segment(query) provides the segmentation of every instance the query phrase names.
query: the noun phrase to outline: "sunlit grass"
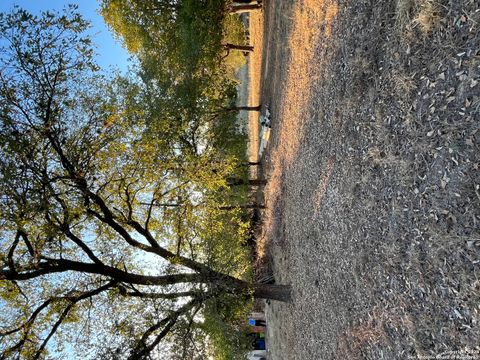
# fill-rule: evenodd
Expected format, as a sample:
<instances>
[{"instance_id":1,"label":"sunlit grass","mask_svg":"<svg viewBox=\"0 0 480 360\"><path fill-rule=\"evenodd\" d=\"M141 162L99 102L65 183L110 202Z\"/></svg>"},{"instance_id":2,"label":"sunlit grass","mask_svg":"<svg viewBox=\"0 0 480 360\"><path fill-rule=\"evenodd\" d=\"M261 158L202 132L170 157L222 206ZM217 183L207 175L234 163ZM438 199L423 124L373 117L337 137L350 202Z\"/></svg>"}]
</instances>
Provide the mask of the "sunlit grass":
<instances>
[{"instance_id":1,"label":"sunlit grass","mask_svg":"<svg viewBox=\"0 0 480 360\"><path fill-rule=\"evenodd\" d=\"M331 0L305 0L295 5L293 10L292 27L287 43L290 52L283 98L276 106L280 106L279 119L274 119L279 125L277 146L271 151L272 171L269 175L269 181L265 191L269 204L275 204L280 193L282 173L292 166L304 135L304 127L309 118L312 90L312 86L318 79L319 68L323 65L316 57L319 44L332 35L332 27L337 17L338 11L338 6L336 2ZM267 207L265 218L265 232L258 243L257 251L260 258L265 255L266 241L273 236L268 232L274 227L270 225L275 221L272 206ZM321 183L321 187L318 191L318 204L320 204L333 168L333 161L329 166L328 176ZM317 66L312 66L313 62Z\"/></svg>"},{"instance_id":2,"label":"sunlit grass","mask_svg":"<svg viewBox=\"0 0 480 360\"><path fill-rule=\"evenodd\" d=\"M441 20L441 6L436 0L397 0L396 9L397 26L401 30L411 31L413 28L418 27L424 35L429 33L438 25Z\"/></svg>"},{"instance_id":3,"label":"sunlit grass","mask_svg":"<svg viewBox=\"0 0 480 360\"><path fill-rule=\"evenodd\" d=\"M249 20L250 24L249 32L250 38L250 44L254 46L254 52L249 55L248 78L248 105L255 106L260 103L261 78L263 50L263 23L264 25L263 14L260 12L255 12L250 14ZM259 127L258 112L249 112L248 116L249 128L249 159L254 162L258 161L259 141Z\"/></svg>"}]
</instances>

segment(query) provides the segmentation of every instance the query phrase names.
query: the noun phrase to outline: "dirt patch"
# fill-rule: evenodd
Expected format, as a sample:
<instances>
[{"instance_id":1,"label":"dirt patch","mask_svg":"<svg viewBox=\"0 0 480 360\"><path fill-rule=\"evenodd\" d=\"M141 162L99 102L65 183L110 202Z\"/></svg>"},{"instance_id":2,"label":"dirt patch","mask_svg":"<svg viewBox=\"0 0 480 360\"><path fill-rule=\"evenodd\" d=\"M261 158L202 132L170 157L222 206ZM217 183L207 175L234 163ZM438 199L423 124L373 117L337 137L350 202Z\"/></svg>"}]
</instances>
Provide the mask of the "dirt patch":
<instances>
[{"instance_id":1,"label":"dirt patch","mask_svg":"<svg viewBox=\"0 0 480 360\"><path fill-rule=\"evenodd\" d=\"M267 306L268 340L271 359L402 359L441 354L450 351L479 350L480 290L479 272L480 258L480 122L480 13L477 2L470 0L445 1L407 0L389 1L265 0L261 100L272 109L272 137L264 162L264 169L269 181L265 189L266 208L260 244L268 249L277 282L292 284L294 298L291 304L273 303Z\"/></svg>"}]
</instances>

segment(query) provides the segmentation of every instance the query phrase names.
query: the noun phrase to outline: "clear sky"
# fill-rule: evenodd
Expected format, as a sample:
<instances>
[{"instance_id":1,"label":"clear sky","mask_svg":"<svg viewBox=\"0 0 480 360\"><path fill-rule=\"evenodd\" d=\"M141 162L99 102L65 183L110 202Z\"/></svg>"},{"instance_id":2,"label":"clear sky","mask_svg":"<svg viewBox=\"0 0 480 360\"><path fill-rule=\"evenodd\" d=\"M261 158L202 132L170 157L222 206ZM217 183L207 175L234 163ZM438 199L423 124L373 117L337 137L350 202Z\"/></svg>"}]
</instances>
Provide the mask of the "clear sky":
<instances>
[{"instance_id":1,"label":"clear sky","mask_svg":"<svg viewBox=\"0 0 480 360\"><path fill-rule=\"evenodd\" d=\"M102 69L107 70L112 66L117 68L122 72L127 71L127 61L129 56L126 50L115 39L105 24L101 15L98 13L99 5L97 0L0 0L0 12L9 12L15 4L27 10L33 14L37 14L45 10L54 10L61 11L67 4L74 4L78 5L78 10L86 20L90 21L92 25L90 32L93 36L92 38L97 47L97 62Z\"/></svg>"}]
</instances>

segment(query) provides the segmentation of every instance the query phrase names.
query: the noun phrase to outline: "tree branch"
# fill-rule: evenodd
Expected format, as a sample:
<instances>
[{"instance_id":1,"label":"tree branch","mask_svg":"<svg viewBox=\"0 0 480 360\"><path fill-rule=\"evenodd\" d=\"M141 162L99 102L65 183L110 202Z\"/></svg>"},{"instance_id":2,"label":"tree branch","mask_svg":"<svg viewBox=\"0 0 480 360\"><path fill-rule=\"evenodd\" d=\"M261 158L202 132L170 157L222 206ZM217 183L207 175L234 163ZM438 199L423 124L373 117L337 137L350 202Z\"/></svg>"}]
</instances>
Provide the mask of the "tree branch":
<instances>
[{"instance_id":1,"label":"tree branch","mask_svg":"<svg viewBox=\"0 0 480 360\"><path fill-rule=\"evenodd\" d=\"M17 231L15 238L11 246L7 256L7 260L10 271L15 272L16 272L16 270L14 264L13 258L15 250L19 242L20 238L20 233L21 232Z\"/></svg>"},{"instance_id":2,"label":"tree branch","mask_svg":"<svg viewBox=\"0 0 480 360\"><path fill-rule=\"evenodd\" d=\"M77 303L85 299L87 299L99 294L115 286L117 282L110 282L96 289L91 291L85 292L75 297L66 297L62 298L69 301L69 303L57 320L53 326L49 333L42 343L40 347L33 358L35 360L39 358L43 352L48 342L55 333L60 325L64 321L68 314Z\"/></svg>"},{"instance_id":3,"label":"tree branch","mask_svg":"<svg viewBox=\"0 0 480 360\"><path fill-rule=\"evenodd\" d=\"M92 261L97 264L102 265L103 265L102 261L96 257L96 256L90 248L79 238L71 232L70 227L66 224L65 224L60 228L62 229L64 234L83 250Z\"/></svg>"},{"instance_id":4,"label":"tree branch","mask_svg":"<svg viewBox=\"0 0 480 360\"><path fill-rule=\"evenodd\" d=\"M21 270L19 269L15 272L8 270L0 270L0 280L26 280L36 278L44 275L62 272L72 271L106 276L121 283L122 282L143 285L168 285L193 282L197 283L207 281L204 277L199 274L192 273L180 274L175 274L160 276L145 275L133 274L107 265L99 264L86 263L62 259L52 259L44 257L45 261L32 266L25 267Z\"/></svg>"},{"instance_id":5,"label":"tree branch","mask_svg":"<svg viewBox=\"0 0 480 360\"><path fill-rule=\"evenodd\" d=\"M142 337L139 341L134 349L128 359L131 360L142 359L152 351L158 344L170 331L177 321L180 316L184 314L203 301L203 299L199 298L195 298L189 302L179 309L175 311L169 316L163 319L146 330ZM156 331L163 327L161 331L149 345L147 345L148 338Z\"/></svg>"},{"instance_id":6,"label":"tree branch","mask_svg":"<svg viewBox=\"0 0 480 360\"><path fill-rule=\"evenodd\" d=\"M148 293L137 291L132 292L128 292L126 288L119 286L119 291L122 296L132 297L136 297L144 299L176 299L182 297L191 297L198 296L198 291L187 291L183 292L165 293Z\"/></svg>"},{"instance_id":7,"label":"tree branch","mask_svg":"<svg viewBox=\"0 0 480 360\"><path fill-rule=\"evenodd\" d=\"M20 331L23 329L23 333L20 340L14 345L8 349L4 351L4 352L0 358L0 360L3 360L9 357L9 355L18 350L22 348L24 344L27 340L31 329L38 315L48 306L49 306L53 299L49 299L45 301L36 309L25 323L19 327L6 333L5 335Z\"/></svg>"}]
</instances>

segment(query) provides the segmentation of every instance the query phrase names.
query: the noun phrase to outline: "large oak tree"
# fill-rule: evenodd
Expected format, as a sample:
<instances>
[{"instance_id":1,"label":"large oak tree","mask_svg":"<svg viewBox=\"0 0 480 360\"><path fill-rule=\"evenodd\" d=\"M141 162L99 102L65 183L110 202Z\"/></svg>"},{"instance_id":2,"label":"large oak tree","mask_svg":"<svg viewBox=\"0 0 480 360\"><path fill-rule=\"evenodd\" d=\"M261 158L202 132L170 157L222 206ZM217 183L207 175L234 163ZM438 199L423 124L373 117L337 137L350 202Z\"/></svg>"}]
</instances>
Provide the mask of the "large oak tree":
<instances>
[{"instance_id":1,"label":"large oak tree","mask_svg":"<svg viewBox=\"0 0 480 360\"><path fill-rule=\"evenodd\" d=\"M102 76L94 62L90 39L83 34L89 25L71 8L63 15L48 13L35 17L22 10L0 16L0 59L0 278L0 358L43 359L50 350L50 342L60 347L68 342L84 345L90 357L142 359L161 348L161 341L170 334L194 327L196 316L205 304L212 299L257 297L288 301L290 294L289 286L250 283L228 258L229 267L223 267L208 251L209 241L189 237L190 246L171 247L171 237L184 233L175 230L165 213L156 205L172 194L200 196L199 187L185 185L194 182L196 176L219 173L202 170L201 156L188 163L182 157L187 153L169 147L181 142L179 133L157 134L161 141L155 141L155 136L144 136L147 128L146 114L136 101L137 85L119 79L112 81Z\"/></svg>"}]
</instances>

